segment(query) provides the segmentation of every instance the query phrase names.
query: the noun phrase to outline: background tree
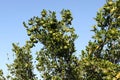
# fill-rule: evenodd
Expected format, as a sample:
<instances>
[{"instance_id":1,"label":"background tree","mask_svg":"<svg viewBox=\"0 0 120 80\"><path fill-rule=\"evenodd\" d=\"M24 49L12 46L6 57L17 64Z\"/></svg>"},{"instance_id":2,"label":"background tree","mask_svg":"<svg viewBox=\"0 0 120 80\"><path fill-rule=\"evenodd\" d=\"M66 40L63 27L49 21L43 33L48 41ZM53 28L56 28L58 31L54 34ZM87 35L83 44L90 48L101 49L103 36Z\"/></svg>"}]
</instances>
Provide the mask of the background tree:
<instances>
[{"instance_id":1,"label":"background tree","mask_svg":"<svg viewBox=\"0 0 120 80\"><path fill-rule=\"evenodd\" d=\"M35 80L38 78L35 78L35 74L33 73L33 69L32 58L31 51L30 50L33 44L31 43L29 42L31 41L26 41L26 45L22 47L20 47L16 44L13 43L13 51L15 52L15 56L16 58L13 63L14 64L7 65L8 67L9 72L10 70L10 75L7 76L8 79L13 80Z\"/></svg>"},{"instance_id":2,"label":"background tree","mask_svg":"<svg viewBox=\"0 0 120 80\"><path fill-rule=\"evenodd\" d=\"M97 13L97 15L95 19L97 23L97 25L94 25L92 31L96 34L92 37L93 39L91 42L90 40L87 47L86 45L86 50L84 51L82 51L82 58L79 63L81 65L76 69L83 70L79 73L81 74L80 78L82 78L84 80L115 80L120 79L120 76L118 77L120 70L120 64L119 66L120 60L120 27L120 0L107 0L105 5L101 8L100 9Z\"/></svg>"},{"instance_id":3,"label":"background tree","mask_svg":"<svg viewBox=\"0 0 120 80\"><path fill-rule=\"evenodd\" d=\"M42 16L39 18L40 17L35 17L31 18L28 22L29 27L24 23L24 27L25 25L28 35L29 36L30 36L31 43L33 43L33 45L38 42L42 43L43 44L43 48L39 51L37 52L37 56L36 60L38 61L37 67L38 71L40 71L42 73L42 77L46 80L70 80L74 79L74 74L72 74L73 69L74 69L77 64L75 61L72 60L77 59L73 54L75 51L74 42L77 37L77 36L74 32L74 28L70 26L73 19L70 11L68 10L61 10L62 20L57 20L56 15L56 13L51 11L47 12L46 10L43 10L41 13Z\"/></svg>"}]
</instances>

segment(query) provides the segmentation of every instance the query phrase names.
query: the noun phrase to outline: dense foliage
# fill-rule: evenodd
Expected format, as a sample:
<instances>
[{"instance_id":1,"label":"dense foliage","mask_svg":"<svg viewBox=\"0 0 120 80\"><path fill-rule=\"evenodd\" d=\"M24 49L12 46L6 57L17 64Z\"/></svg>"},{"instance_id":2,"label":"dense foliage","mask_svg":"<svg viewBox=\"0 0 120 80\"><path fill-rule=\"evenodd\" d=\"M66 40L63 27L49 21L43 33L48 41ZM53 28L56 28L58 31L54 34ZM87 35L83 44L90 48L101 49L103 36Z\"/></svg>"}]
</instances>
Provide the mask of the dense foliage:
<instances>
[{"instance_id":1,"label":"dense foliage","mask_svg":"<svg viewBox=\"0 0 120 80\"><path fill-rule=\"evenodd\" d=\"M31 43L33 43L33 45L38 42L42 43L44 45L42 49L38 52L37 51L37 56L36 61L37 59L38 63L36 66L38 70L38 71L42 72L42 77L47 80L55 79L66 80L74 79L74 75L72 74L71 74L73 69L72 68L71 64L76 65L72 60L75 56L73 56L73 54L75 51L74 44L74 40L75 40L77 36L74 32L74 28L70 26L71 24L72 19L71 12L68 10L62 10L61 14L62 16L62 20L58 21L56 18L56 13L51 11L47 12L48 11L44 10L41 13L41 18L37 17L34 17L30 19L28 23L30 27L28 27L26 26L27 32L30 37ZM27 25L25 23L23 24Z\"/></svg>"},{"instance_id":2,"label":"dense foliage","mask_svg":"<svg viewBox=\"0 0 120 80\"><path fill-rule=\"evenodd\" d=\"M119 66L120 60L120 27L120 0L108 0L106 4L101 8L100 9L97 13L97 15L95 19L97 23L98 24L93 26L93 30L90 31L93 31L95 33L93 37L92 35L93 40L91 42L90 40L87 47L86 45L86 50L82 51L82 56L81 63L79 64L83 65L83 69L80 65L81 70L83 70L85 71L81 74L85 74L84 77L86 79L93 80L118 80L116 79L120 78L120 74L119 74L120 70L120 64ZM85 60L85 64L82 64L84 60ZM119 76L118 78L118 74ZM116 76L117 75L117 78Z\"/></svg>"},{"instance_id":3,"label":"dense foliage","mask_svg":"<svg viewBox=\"0 0 120 80\"><path fill-rule=\"evenodd\" d=\"M13 64L7 65L8 67L9 72L10 70L10 75L7 76L8 79L13 80L36 80L35 75L33 72L32 56L30 53L31 53L30 48L31 50L30 46L31 48L31 43L28 41L26 41L26 45L22 47L20 47L16 44L13 43L13 50L15 53L16 59L15 59Z\"/></svg>"},{"instance_id":4,"label":"dense foliage","mask_svg":"<svg viewBox=\"0 0 120 80\"><path fill-rule=\"evenodd\" d=\"M120 0L107 0L105 5L97 12L97 15L95 19L97 23L97 24L93 26L92 32L94 32L94 35L92 36L92 40L89 41L87 46L85 50L82 50L81 55L79 59L73 54L76 52L74 42L76 40L77 36L73 27L72 26L71 27L73 18L71 13L70 10L62 10L61 13L61 20L56 19L56 14L55 12L43 10L40 17L39 16L35 16L28 21L28 23L24 22L23 23L24 27L26 28L27 34L29 37L29 39L23 47L19 47L18 45L13 43L13 53L14 51L16 57L13 63L7 65L10 72L10 74L5 78L3 74L2 70L0 70L0 80L4 80L8 79L13 80L38 80L33 70L34 69L32 59L33 61L33 59L32 55L37 55L36 60L37 61L36 68L39 72L41 76L44 80L120 80L120 49ZM36 54L31 54L31 49L37 46L35 45L41 43L43 46Z\"/></svg>"},{"instance_id":5,"label":"dense foliage","mask_svg":"<svg viewBox=\"0 0 120 80\"><path fill-rule=\"evenodd\" d=\"M118 0L119 1L114 1L110 0L101 8L100 9L98 13L97 11L97 15L95 19L97 21L97 25L95 25L94 24L93 29L92 31L96 34L92 37L94 41L92 42L90 41L88 46L86 48L87 52L88 50L89 56L103 59L108 60L113 63L118 64L120 61L120 56L119 58L120 54L119 55L120 49L119 51L120 45L119 46L120 41L120 30L119 32L120 26L120 1ZM90 49L91 48L93 49Z\"/></svg>"}]
</instances>

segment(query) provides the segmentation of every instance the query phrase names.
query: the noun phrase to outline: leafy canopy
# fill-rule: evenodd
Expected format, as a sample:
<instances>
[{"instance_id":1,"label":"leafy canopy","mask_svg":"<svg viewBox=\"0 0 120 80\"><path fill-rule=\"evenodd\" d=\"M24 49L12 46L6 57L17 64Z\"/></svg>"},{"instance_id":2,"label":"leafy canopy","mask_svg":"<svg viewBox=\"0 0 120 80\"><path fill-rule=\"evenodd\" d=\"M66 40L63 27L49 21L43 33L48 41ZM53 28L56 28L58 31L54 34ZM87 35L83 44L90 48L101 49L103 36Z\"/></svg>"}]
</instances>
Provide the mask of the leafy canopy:
<instances>
[{"instance_id":1,"label":"leafy canopy","mask_svg":"<svg viewBox=\"0 0 120 80\"><path fill-rule=\"evenodd\" d=\"M45 80L119 80L120 78L120 48L120 0L106 0L106 4L98 11L95 19L97 23L98 24L94 25L92 30L90 30L94 32L94 35L92 36L92 40L88 42L88 45L87 45L85 50L82 50L80 59L79 59L73 54L76 52L74 42L76 40L77 36L73 27L72 26L71 27L73 18L71 13L70 10L62 10L61 13L61 20L56 19L56 14L55 12L43 10L40 17L36 16L35 16L28 21L28 23L23 22L24 27L26 28L27 34L29 37L29 39L23 47L19 47L17 44L13 44L13 53L14 51L16 57L14 61L11 65L7 65L10 72L10 75L7 76L7 79L16 80L39 80L36 76L33 71L34 68L32 62L33 58L31 53L31 49L37 44L41 43L43 46L37 53L36 51L37 58L36 56L37 65L35 65L37 69L41 74L42 78ZM6 78L4 78L2 70L0 70L0 79L4 80Z\"/></svg>"}]
</instances>

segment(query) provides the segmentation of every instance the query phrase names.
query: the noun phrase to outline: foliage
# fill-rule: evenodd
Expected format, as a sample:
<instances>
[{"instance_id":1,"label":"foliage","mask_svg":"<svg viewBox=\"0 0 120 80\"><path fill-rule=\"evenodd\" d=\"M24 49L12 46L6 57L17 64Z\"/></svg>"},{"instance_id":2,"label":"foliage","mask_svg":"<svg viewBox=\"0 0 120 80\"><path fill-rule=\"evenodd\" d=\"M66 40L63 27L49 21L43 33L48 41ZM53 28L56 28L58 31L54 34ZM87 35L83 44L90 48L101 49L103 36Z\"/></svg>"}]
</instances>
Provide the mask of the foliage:
<instances>
[{"instance_id":1,"label":"foliage","mask_svg":"<svg viewBox=\"0 0 120 80\"><path fill-rule=\"evenodd\" d=\"M67 80L74 79L74 75L71 73L73 68L75 67L76 63L72 61L72 58L76 58L73 54L75 51L74 42L77 37L77 36L74 32L74 28L70 26L71 24L72 19L71 12L68 10L63 10L61 11L62 19L60 21L56 19L56 13L51 11L47 12L46 10L43 10L41 13L42 16L40 18L38 17L34 17L30 19L28 23L29 27L27 26L25 22L24 21L24 26L25 26L27 30L28 36L30 36L31 43L33 43L33 45L36 43L40 42L41 43L44 45L42 49L38 52L37 51L37 56L36 60L38 61L37 67L38 71L42 72L42 77L46 80L63 80ZM74 67L72 66L71 65L71 64L75 66Z\"/></svg>"},{"instance_id":2,"label":"foliage","mask_svg":"<svg viewBox=\"0 0 120 80\"><path fill-rule=\"evenodd\" d=\"M120 60L120 27L120 0L108 0L105 5L101 8L100 9L98 13L97 11L97 15L95 19L97 23L97 25L94 25L92 30L95 34L93 37L92 35L93 41L89 41L88 46L86 46L86 50L84 51L82 51L82 56L80 62L81 67L77 69L83 70L82 71L81 76L83 80L89 79L90 80L115 80L120 79L119 75L120 69L120 64L119 66Z\"/></svg>"},{"instance_id":3,"label":"foliage","mask_svg":"<svg viewBox=\"0 0 120 80\"><path fill-rule=\"evenodd\" d=\"M75 80L117 80L119 78L120 78L120 77L117 77L116 77L120 70L120 66L112 63L106 60L97 58L91 58L93 59L87 58L83 58L83 59L79 61L79 66L77 66L75 70L74 71L74 72L76 76Z\"/></svg>"},{"instance_id":4,"label":"foliage","mask_svg":"<svg viewBox=\"0 0 120 80\"><path fill-rule=\"evenodd\" d=\"M13 64L7 65L8 67L9 72L10 70L10 75L7 76L8 79L13 80L35 80L36 78L35 79L35 74L33 72L32 57L30 49L31 45L32 44L28 41L26 41L26 45L22 47L20 47L17 45L13 43L13 50L15 53L16 59L15 59Z\"/></svg>"},{"instance_id":5,"label":"foliage","mask_svg":"<svg viewBox=\"0 0 120 80\"><path fill-rule=\"evenodd\" d=\"M120 56L119 58L120 54L119 55L120 50L119 48L120 48L119 42L120 44L120 30L119 32L120 26L120 2L119 0L117 1L108 0L106 4L98 11L100 12L97 12L97 15L95 19L97 21L97 25L93 26L93 30L92 31L96 34L92 37L94 40L92 43L90 40L88 47L87 45L86 50L89 54L89 56L92 56L103 59L108 60L113 63L118 64L120 61Z\"/></svg>"},{"instance_id":6,"label":"foliage","mask_svg":"<svg viewBox=\"0 0 120 80\"><path fill-rule=\"evenodd\" d=\"M5 77L3 76L3 72L4 71L0 70L0 80L5 80Z\"/></svg>"},{"instance_id":7,"label":"foliage","mask_svg":"<svg viewBox=\"0 0 120 80\"><path fill-rule=\"evenodd\" d=\"M16 44L13 44L13 53L14 51L16 57L12 65L7 65L10 72L10 75L7 76L7 79L14 80L38 80L33 72L32 56L31 52L31 48L35 47L35 45L40 43L44 45L43 46L40 50L41 51L36 52L37 57L36 58L37 64L36 66L37 70L43 75L41 75L44 80L120 80L120 28L120 0L106 0L106 4L97 12L97 15L95 19L97 23L97 24L93 26L93 30L94 34L91 41L89 41L87 47L86 45L86 50L82 50L80 60L73 54L76 52L74 42L76 40L77 36L74 29L71 25L72 25L72 21L73 19L70 10L63 10L61 11L61 15L62 19L60 20L59 21L56 17L56 13L55 12L43 10L40 17L36 16L35 16L29 20L27 25L24 21L23 24L26 29L28 37L29 35L30 40L25 42L27 43L22 47L20 47ZM1 70L0 72L0 79L6 79L3 77L3 73Z\"/></svg>"}]
</instances>

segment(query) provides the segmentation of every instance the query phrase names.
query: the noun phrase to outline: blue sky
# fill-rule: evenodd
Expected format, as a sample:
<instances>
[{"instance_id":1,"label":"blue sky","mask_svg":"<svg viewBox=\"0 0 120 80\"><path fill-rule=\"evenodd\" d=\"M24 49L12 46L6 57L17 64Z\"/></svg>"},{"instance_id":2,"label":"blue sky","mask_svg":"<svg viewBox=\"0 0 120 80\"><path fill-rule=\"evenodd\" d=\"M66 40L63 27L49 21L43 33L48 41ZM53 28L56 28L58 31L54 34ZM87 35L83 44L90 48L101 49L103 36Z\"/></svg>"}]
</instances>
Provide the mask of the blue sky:
<instances>
[{"instance_id":1,"label":"blue sky","mask_svg":"<svg viewBox=\"0 0 120 80\"><path fill-rule=\"evenodd\" d=\"M0 0L0 69L3 69L5 73L6 74L7 74L6 63L10 63L13 58L12 54L14 53L11 51L12 47L11 43L12 44L14 41L15 43L19 42L21 46L24 45L25 41L26 40L28 39L25 28L23 27L22 22L25 21L26 21L34 16L40 16L40 12L44 9L54 11L58 12L57 13L59 17L60 15L60 11L63 9L70 9L73 15L74 20L72 25L73 25L79 37L76 41L75 43L77 52L75 53L79 55L81 50L84 49L88 42L91 38L92 32L89 31L92 29L91 26L97 23L95 21L93 18L96 16L96 12L97 12L99 8L103 6L105 2L105 0ZM7 60L7 52L10 59L11 60ZM37 50L36 48L35 50Z\"/></svg>"}]
</instances>

